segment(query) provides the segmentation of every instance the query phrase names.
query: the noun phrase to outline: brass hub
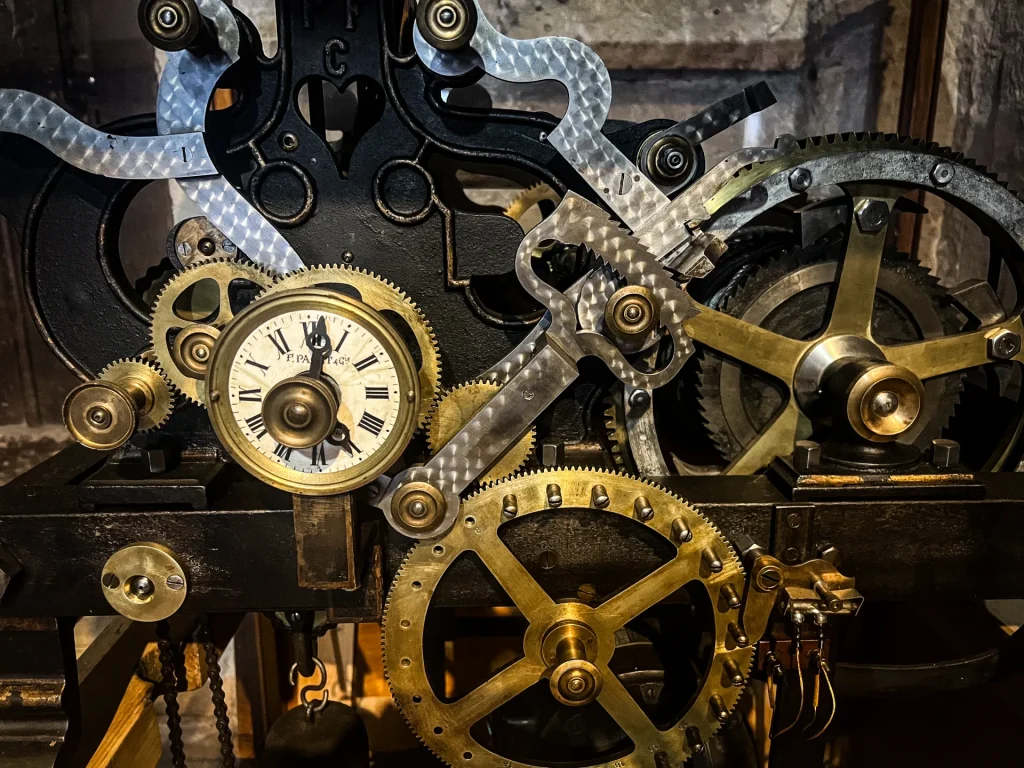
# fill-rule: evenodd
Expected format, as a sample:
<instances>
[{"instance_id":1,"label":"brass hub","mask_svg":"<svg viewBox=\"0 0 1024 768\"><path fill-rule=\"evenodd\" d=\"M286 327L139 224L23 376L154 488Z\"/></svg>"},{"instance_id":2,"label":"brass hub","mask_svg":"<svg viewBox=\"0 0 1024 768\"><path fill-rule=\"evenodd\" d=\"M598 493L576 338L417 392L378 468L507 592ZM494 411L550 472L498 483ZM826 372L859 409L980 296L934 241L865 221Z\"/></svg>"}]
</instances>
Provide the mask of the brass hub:
<instances>
[{"instance_id":1,"label":"brass hub","mask_svg":"<svg viewBox=\"0 0 1024 768\"><path fill-rule=\"evenodd\" d=\"M918 377L905 368L887 363L861 364L848 389L846 413L849 423L860 436L875 442L892 441L912 427L921 411L924 394L924 386Z\"/></svg>"},{"instance_id":2,"label":"brass hub","mask_svg":"<svg viewBox=\"0 0 1024 768\"><path fill-rule=\"evenodd\" d=\"M304 376L298 376L278 383L267 392L262 411L263 419L267 430L275 440L282 445L299 450L315 447L332 435L337 425L337 416L340 405L338 396L330 385L323 381Z\"/></svg>"},{"instance_id":3,"label":"brass hub","mask_svg":"<svg viewBox=\"0 0 1024 768\"><path fill-rule=\"evenodd\" d=\"M174 359L182 373L191 378L198 379L203 379L206 375L214 344L220 333L219 329L208 325L196 325L182 330L175 339L173 350Z\"/></svg>"},{"instance_id":4,"label":"brass hub","mask_svg":"<svg viewBox=\"0 0 1024 768\"><path fill-rule=\"evenodd\" d=\"M603 680L601 671L594 663L598 644L596 635L590 627L580 622L566 621L556 625L546 633L542 641L542 655L549 665L551 694L561 703L570 706L583 706L595 700L602 690Z\"/></svg>"},{"instance_id":5,"label":"brass hub","mask_svg":"<svg viewBox=\"0 0 1024 768\"><path fill-rule=\"evenodd\" d=\"M419 532L430 530L443 522L447 504L441 491L428 483L420 482L411 482L403 486L395 495L392 501L392 512L396 521L407 530Z\"/></svg>"},{"instance_id":6,"label":"brass hub","mask_svg":"<svg viewBox=\"0 0 1024 768\"><path fill-rule=\"evenodd\" d=\"M72 437L86 447L96 450L113 450L123 445L135 432L138 422L138 412L135 401L125 388L113 383L100 380L83 384L75 388L67 397L63 406L64 423Z\"/></svg>"},{"instance_id":7,"label":"brass hub","mask_svg":"<svg viewBox=\"0 0 1024 768\"><path fill-rule=\"evenodd\" d=\"M656 327L658 311L656 299L650 290L642 286L627 286L618 290L610 297L605 310L605 322L608 329L614 336L631 341L645 337Z\"/></svg>"}]
</instances>

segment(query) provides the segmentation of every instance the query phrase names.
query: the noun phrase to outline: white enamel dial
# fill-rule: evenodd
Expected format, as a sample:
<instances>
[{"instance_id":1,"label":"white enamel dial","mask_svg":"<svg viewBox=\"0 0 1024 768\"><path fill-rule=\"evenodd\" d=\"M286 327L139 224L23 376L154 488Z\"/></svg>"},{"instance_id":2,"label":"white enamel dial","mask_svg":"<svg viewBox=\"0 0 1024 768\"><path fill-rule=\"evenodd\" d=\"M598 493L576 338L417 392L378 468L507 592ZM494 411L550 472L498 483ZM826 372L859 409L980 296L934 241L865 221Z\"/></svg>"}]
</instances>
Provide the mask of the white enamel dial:
<instances>
[{"instance_id":1,"label":"white enamel dial","mask_svg":"<svg viewBox=\"0 0 1024 768\"><path fill-rule=\"evenodd\" d=\"M365 328L348 318L336 314L297 310L280 315L259 326L240 347L231 363L229 394L234 422L255 448L271 460L303 473L330 473L351 468L379 450L395 428L403 395L394 363L384 346ZM312 354L306 343L307 332L313 332L322 318L325 322L331 351L324 360L323 377L339 394L338 422L346 428L348 439L329 439L310 449L291 449L278 443L265 427L262 412L263 398L275 383L310 372Z\"/></svg>"},{"instance_id":2,"label":"white enamel dial","mask_svg":"<svg viewBox=\"0 0 1024 768\"><path fill-rule=\"evenodd\" d=\"M370 481L391 464L410 439L418 407L417 379L408 350L386 320L372 309L348 297L317 289L283 292L255 303L239 316L217 343L211 363L209 386L211 419L222 442L241 464L263 480L296 493L326 494L346 491ZM309 448L295 448L281 443L267 423L275 409L267 404L270 391L283 382L312 379L327 386L338 404L334 434Z\"/></svg>"}]
</instances>

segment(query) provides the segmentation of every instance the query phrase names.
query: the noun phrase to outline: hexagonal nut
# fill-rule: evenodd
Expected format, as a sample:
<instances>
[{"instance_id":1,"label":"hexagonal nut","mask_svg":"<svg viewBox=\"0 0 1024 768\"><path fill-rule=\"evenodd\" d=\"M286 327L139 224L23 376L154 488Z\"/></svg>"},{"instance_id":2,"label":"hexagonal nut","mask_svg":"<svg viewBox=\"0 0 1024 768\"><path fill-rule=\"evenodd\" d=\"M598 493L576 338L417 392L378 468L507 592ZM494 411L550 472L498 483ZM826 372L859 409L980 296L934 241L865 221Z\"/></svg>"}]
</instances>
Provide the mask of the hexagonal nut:
<instances>
[{"instance_id":1,"label":"hexagonal nut","mask_svg":"<svg viewBox=\"0 0 1024 768\"><path fill-rule=\"evenodd\" d=\"M834 566L838 567L840 563L841 555L839 548L831 544L823 544L820 548L818 554L819 558L828 562Z\"/></svg>"},{"instance_id":2,"label":"hexagonal nut","mask_svg":"<svg viewBox=\"0 0 1024 768\"><path fill-rule=\"evenodd\" d=\"M812 174L805 168L797 168L789 175L789 183L790 187L793 192L802 192L809 189L813 181Z\"/></svg>"},{"instance_id":3,"label":"hexagonal nut","mask_svg":"<svg viewBox=\"0 0 1024 768\"><path fill-rule=\"evenodd\" d=\"M1021 337L1016 333L1007 329L1000 328L993 331L988 335L987 349L990 358L998 360L1009 360L1016 356L1021 350Z\"/></svg>"},{"instance_id":4,"label":"hexagonal nut","mask_svg":"<svg viewBox=\"0 0 1024 768\"><path fill-rule=\"evenodd\" d=\"M888 204L881 200L866 199L860 202L855 211L857 223L862 232L872 234L880 232L886 227L890 212Z\"/></svg>"}]
</instances>

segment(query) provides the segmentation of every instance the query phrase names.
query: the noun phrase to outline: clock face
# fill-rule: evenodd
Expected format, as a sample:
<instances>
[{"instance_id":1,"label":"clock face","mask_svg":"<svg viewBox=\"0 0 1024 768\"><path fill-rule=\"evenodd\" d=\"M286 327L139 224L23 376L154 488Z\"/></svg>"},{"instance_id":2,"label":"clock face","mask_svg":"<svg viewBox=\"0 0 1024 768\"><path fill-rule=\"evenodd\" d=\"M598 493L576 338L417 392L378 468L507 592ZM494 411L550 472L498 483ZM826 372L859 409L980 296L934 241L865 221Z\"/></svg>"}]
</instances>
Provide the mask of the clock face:
<instances>
[{"instance_id":1,"label":"clock face","mask_svg":"<svg viewBox=\"0 0 1024 768\"><path fill-rule=\"evenodd\" d=\"M339 314L309 310L295 310L272 318L258 326L241 345L232 360L228 388L232 414L238 428L251 444L268 459L302 473L331 473L349 469L379 451L395 429L403 395L394 362L383 344L366 328ZM315 342L327 346L321 377L339 396L338 423L345 428L320 444L307 449L293 449L278 443L266 428L262 411L264 399L271 387L284 380L310 373L313 354L307 343L308 336L319 329L326 328L326 338Z\"/></svg>"},{"instance_id":2,"label":"clock face","mask_svg":"<svg viewBox=\"0 0 1024 768\"><path fill-rule=\"evenodd\" d=\"M239 464L263 481L297 494L325 495L350 491L373 480L399 457L413 434L418 412L418 380L412 358L399 335L383 316L355 299L322 289L295 289L260 299L238 314L218 340L211 357L207 386L211 421L219 439ZM298 432L310 439L295 439L295 433L282 428L282 419L305 417L308 424L311 413L318 427ZM321 393L312 400L295 399L294 389Z\"/></svg>"}]
</instances>

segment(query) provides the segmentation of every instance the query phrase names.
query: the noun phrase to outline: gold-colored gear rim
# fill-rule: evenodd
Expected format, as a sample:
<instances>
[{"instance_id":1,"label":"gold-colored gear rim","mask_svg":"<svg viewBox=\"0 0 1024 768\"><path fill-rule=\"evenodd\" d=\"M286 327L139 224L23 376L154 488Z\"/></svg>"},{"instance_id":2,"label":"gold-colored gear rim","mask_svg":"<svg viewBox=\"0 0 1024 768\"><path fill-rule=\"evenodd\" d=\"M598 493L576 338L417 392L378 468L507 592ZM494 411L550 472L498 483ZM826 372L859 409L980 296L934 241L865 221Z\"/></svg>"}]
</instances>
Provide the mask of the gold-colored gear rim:
<instances>
[{"instance_id":1,"label":"gold-colored gear rim","mask_svg":"<svg viewBox=\"0 0 1024 768\"><path fill-rule=\"evenodd\" d=\"M264 290L272 286L277 278L262 268L235 260L221 258L202 262L186 269L175 276L163 287L154 303L150 328L153 351L159 365L175 388L191 402L205 406L205 380L188 375L176 362L172 344L168 336L172 331L185 329L194 325L208 325L220 329L225 328L234 318L230 300L231 283L238 280L246 281ZM175 304L185 291L206 279L214 280L219 288L219 306L216 317L193 321L180 317L175 310Z\"/></svg>"},{"instance_id":2,"label":"gold-colored gear rim","mask_svg":"<svg viewBox=\"0 0 1024 768\"><path fill-rule=\"evenodd\" d=\"M220 441L236 461L249 472L267 484L299 495L331 495L351 491L372 481L394 463L407 446L415 430L420 397L418 381L410 353L392 325L375 310L356 300L334 291L309 288L291 290L261 298L241 311L216 342L210 364L208 408L211 422ZM366 459L344 471L317 475L293 470L270 459L253 447L240 430L232 413L228 393L231 365L240 347L255 330L277 315L303 310L338 314L363 327L378 340L394 363L400 386L406 397L400 400L398 417L393 431L379 449Z\"/></svg>"},{"instance_id":3,"label":"gold-colored gear rim","mask_svg":"<svg viewBox=\"0 0 1024 768\"><path fill-rule=\"evenodd\" d=\"M343 265L317 266L290 273L258 298L297 288L328 288L333 284L342 284L352 287L359 295L360 301L378 312L390 311L401 317L411 330L416 340L421 361L418 372L421 403L416 427L423 427L435 398L440 389L441 366L440 351L434 334L424 315L407 295L391 283L370 272Z\"/></svg>"},{"instance_id":4,"label":"gold-colored gear rim","mask_svg":"<svg viewBox=\"0 0 1024 768\"><path fill-rule=\"evenodd\" d=\"M101 371L99 378L126 388L126 383L135 382L144 387L151 396L149 411L138 416L137 432L147 432L158 429L166 424L174 410L175 398L172 386L169 380L156 364L142 359L128 359L114 362Z\"/></svg>"},{"instance_id":5,"label":"gold-colored gear rim","mask_svg":"<svg viewBox=\"0 0 1024 768\"><path fill-rule=\"evenodd\" d=\"M543 633L565 619L584 623L598 636L595 663L603 678L603 687L597 700L635 744L632 753L600 765L604 768L625 768L681 765L691 752L685 733L695 727L706 741L720 726L719 714L733 711L743 690L732 685L726 670L726 661L748 675L753 663L754 648L737 646L729 627L740 623L740 610L729 607L726 590L743 595L744 571L732 549L710 522L679 498L657 486L628 476L596 470L558 469L522 475L495 484L464 501L453 529L441 539L415 546L391 587L385 611L382 637L385 667L394 698L414 731L432 751L451 765L526 768L527 764L509 760L484 748L470 734L471 725L547 676L548 668L542 657ZM676 545L681 530L688 530L691 537L678 545L678 556L596 608L578 602L555 603L498 537L507 496L514 496L519 516L550 510L551 485L559 486L563 508L589 508L636 519L637 501L642 496L655 512L646 525ZM454 703L444 703L434 695L426 674L423 646L424 629L432 594L451 564L465 551L474 551L530 623L524 638L524 656ZM715 646L708 673L690 709L669 730L661 731L654 726L609 668L616 630L691 581L703 583L711 598L715 621ZM721 561L721 572L710 572L704 553L709 549ZM595 507L595 486L603 486L608 503Z\"/></svg>"},{"instance_id":6,"label":"gold-colored gear rim","mask_svg":"<svg viewBox=\"0 0 1024 768\"><path fill-rule=\"evenodd\" d=\"M445 392L435 404L429 415L427 430L428 446L432 454L439 452L501 389L500 385L491 382L474 381L465 383ZM480 485L490 483L513 474L523 467L534 449L536 434L536 429L532 427L521 438L510 446L479 478Z\"/></svg>"},{"instance_id":7,"label":"gold-colored gear rim","mask_svg":"<svg viewBox=\"0 0 1024 768\"><path fill-rule=\"evenodd\" d=\"M550 202L556 206L562 201L562 196L546 183L538 183L520 192L504 212L505 216L514 220L526 229L523 223L529 211L543 202Z\"/></svg>"}]
</instances>

